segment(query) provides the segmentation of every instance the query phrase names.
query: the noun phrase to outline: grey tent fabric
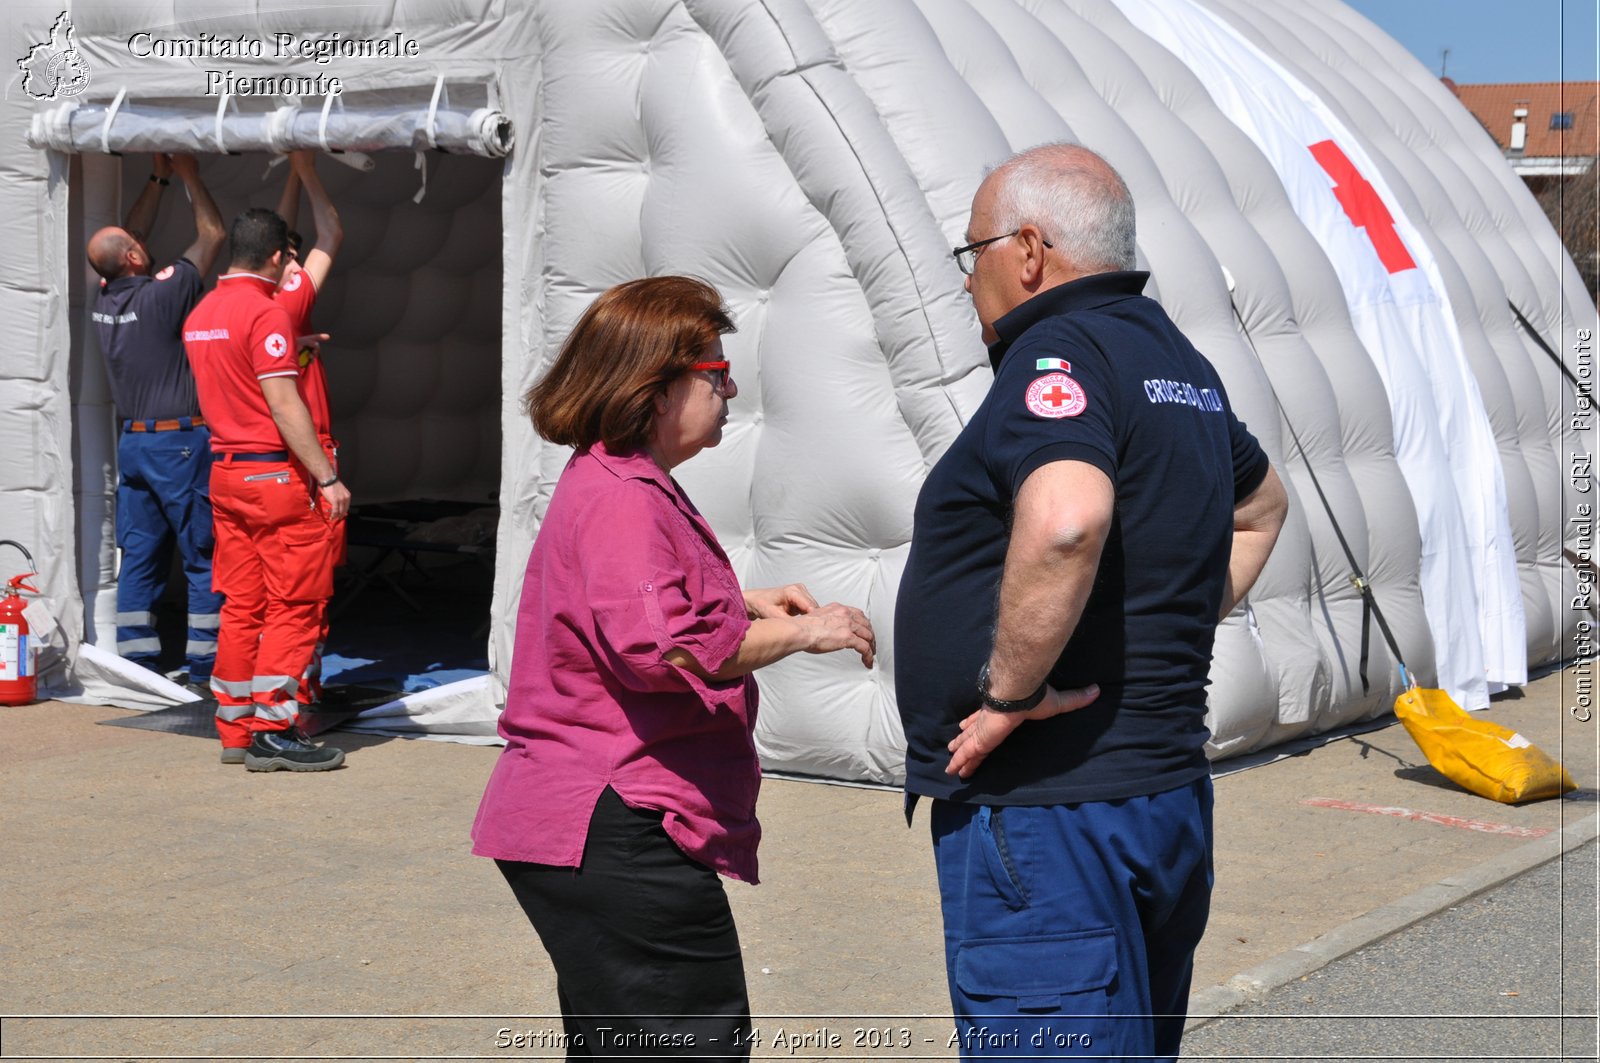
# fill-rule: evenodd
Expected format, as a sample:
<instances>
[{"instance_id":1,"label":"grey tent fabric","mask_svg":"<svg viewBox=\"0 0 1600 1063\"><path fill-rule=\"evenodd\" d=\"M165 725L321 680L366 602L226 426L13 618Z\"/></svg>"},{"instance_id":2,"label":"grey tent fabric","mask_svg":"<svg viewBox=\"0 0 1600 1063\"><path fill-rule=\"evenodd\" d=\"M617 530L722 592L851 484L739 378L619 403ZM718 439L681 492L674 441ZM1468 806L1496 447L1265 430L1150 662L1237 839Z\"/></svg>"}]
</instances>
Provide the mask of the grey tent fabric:
<instances>
[{"instance_id":1,"label":"grey tent fabric","mask_svg":"<svg viewBox=\"0 0 1600 1063\"><path fill-rule=\"evenodd\" d=\"M567 453L536 438L518 405L584 307L607 286L639 275L686 271L718 285L740 328L725 344L741 386L724 444L678 470L749 585L801 579L820 597L863 605L881 634L877 668L803 654L765 672L757 743L767 770L849 781L896 782L902 744L892 683L894 599L921 480L982 399L991 378L975 318L950 254L985 168L1037 142L1077 140L1103 153L1126 175L1139 211L1139 254L1162 304L1218 366L1233 402L1285 473L1294 507L1277 551L1248 601L1220 626L1209 702L1215 759L1382 715L1403 685L1397 663L1368 618L1338 537L1348 540L1418 681L1443 684L1468 706L1573 652L1594 613L1572 602L1592 534L1577 520L1593 482L1571 472L1593 452L1592 418L1575 422L1573 386L1538 341L1582 374L1596 312L1538 207L1467 112L1399 46L1337 0L805 0L413 0L273 8L226 0L199 14L176 0L135 7L96 0L61 9L26 0L2 32L17 66L0 119L8 166L0 174L0 303L18 341L0 360L0 535L25 541L41 561L51 693L148 707L174 696L109 653L116 559L111 527L115 429L87 311L94 281L81 260L87 234L116 220L143 179L141 152L192 151L225 208L275 200L274 154L310 146L350 165L324 167L348 234L325 306L349 356L332 385L357 499L499 496L489 676L396 700L357 724L375 731L488 741L503 697L524 563ZM1404 255L1345 216L1354 174L1390 216ZM221 84L299 88L337 75L340 95L210 91ZM263 56L198 54L222 40L263 41ZM1261 71L1279 85L1271 123L1258 110ZM409 42L401 56L354 54L377 40Z\"/></svg>"}]
</instances>

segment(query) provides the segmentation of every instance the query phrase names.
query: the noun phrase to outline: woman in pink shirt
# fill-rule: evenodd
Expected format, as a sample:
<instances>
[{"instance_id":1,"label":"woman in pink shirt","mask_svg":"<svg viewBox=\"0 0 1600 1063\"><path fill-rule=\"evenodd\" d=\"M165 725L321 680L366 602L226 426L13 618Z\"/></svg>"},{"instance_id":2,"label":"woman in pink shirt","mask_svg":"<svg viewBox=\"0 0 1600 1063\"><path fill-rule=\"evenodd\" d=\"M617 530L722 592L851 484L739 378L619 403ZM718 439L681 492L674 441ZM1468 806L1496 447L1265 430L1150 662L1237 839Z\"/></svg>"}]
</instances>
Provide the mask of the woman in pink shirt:
<instances>
[{"instance_id":1,"label":"woman in pink shirt","mask_svg":"<svg viewBox=\"0 0 1600 1063\"><path fill-rule=\"evenodd\" d=\"M624 283L602 294L581 317L552 367L525 399L540 435L576 449L555 489L525 570L502 734L507 743L486 787L473 831L475 854L495 858L554 963L570 1058L646 1055L747 1058L749 1011L737 934L719 874L756 883L759 828L754 812L760 775L753 739L758 694L752 671L794 653L852 650L871 668L875 637L864 613L836 603L820 607L802 585L743 592L714 532L670 475L672 468L721 440L729 400L738 394L719 337L735 330L714 288L690 277L658 277Z\"/></svg>"}]
</instances>

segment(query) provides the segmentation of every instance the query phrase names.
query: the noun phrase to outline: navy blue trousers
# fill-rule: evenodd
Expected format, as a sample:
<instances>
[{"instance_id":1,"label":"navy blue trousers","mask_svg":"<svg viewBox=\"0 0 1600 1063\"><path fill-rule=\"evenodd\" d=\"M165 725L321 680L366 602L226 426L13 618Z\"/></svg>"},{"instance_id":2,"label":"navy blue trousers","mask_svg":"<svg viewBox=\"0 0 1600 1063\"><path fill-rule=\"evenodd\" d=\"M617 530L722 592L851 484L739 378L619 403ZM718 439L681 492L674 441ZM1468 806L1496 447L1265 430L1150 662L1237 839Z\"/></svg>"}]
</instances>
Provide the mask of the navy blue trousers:
<instances>
[{"instance_id":1,"label":"navy blue trousers","mask_svg":"<svg viewBox=\"0 0 1600 1063\"><path fill-rule=\"evenodd\" d=\"M174 546L179 552L188 586L188 627L185 652L191 682L207 682L212 674L222 599L211 587L213 536L209 488L211 460L208 430L202 427L160 432L121 432L118 445L119 482L117 491L116 540L122 552L117 589L118 654L154 670L161 652L154 611L165 589Z\"/></svg>"},{"instance_id":2,"label":"navy blue trousers","mask_svg":"<svg viewBox=\"0 0 1600 1063\"><path fill-rule=\"evenodd\" d=\"M947 970L962 1058L1109 1056L1163 1061L1178 1057L1195 952L1206 925L1212 884L1212 791L1209 777L1176 789L1132 799L1051 806L991 806L935 801L931 821L944 920Z\"/></svg>"}]
</instances>

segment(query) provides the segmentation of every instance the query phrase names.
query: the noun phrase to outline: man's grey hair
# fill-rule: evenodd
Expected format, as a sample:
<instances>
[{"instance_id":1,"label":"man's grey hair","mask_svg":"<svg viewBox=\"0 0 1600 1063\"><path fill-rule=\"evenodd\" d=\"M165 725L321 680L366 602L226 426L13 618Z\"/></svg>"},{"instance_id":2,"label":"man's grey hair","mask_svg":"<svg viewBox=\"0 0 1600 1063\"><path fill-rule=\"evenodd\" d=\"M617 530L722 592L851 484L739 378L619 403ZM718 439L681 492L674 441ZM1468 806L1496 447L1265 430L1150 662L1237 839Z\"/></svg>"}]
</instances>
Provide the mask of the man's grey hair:
<instances>
[{"instance_id":1,"label":"man's grey hair","mask_svg":"<svg viewBox=\"0 0 1600 1063\"><path fill-rule=\"evenodd\" d=\"M1135 208L1125 182L1102 156L1076 144L1044 144L1019 153L997 167L989 177L998 182L993 209L996 232L1009 232L1029 223L1038 227L1045 238L1079 274L1135 269Z\"/></svg>"}]
</instances>

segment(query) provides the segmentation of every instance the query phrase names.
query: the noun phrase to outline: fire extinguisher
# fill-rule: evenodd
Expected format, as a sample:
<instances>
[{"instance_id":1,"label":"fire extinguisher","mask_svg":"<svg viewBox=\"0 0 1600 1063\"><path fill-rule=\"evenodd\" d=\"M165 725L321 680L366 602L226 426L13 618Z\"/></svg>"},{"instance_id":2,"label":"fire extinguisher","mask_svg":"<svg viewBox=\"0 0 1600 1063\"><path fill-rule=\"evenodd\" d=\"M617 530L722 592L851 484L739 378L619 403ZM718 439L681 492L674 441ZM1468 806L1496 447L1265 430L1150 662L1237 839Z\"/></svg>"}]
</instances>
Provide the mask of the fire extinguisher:
<instances>
[{"instance_id":1,"label":"fire extinguisher","mask_svg":"<svg viewBox=\"0 0 1600 1063\"><path fill-rule=\"evenodd\" d=\"M25 603L18 590L39 593L24 581L37 573L29 572L10 579L7 587L0 594L0 705L11 706L31 704L37 700L37 678L34 666L34 647L30 645L28 624L24 615ZM29 567L33 568L33 559L26 549L13 541L0 539L0 544L15 546L27 559Z\"/></svg>"}]
</instances>

